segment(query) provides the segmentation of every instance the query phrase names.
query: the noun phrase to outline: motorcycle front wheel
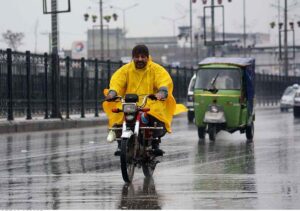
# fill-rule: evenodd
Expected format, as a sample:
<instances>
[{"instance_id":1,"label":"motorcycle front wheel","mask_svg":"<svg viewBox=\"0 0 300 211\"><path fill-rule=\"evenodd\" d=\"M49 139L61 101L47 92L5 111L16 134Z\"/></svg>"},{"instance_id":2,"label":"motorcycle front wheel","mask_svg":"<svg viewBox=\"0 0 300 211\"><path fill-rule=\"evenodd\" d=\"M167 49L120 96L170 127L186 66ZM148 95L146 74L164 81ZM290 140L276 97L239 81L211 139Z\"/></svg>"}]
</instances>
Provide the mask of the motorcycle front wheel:
<instances>
[{"instance_id":1,"label":"motorcycle front wheel","mask_svg":"<svg viewBox=\"0 0 300 211\"><path fill-rule=\"evenodd\" d=\"M135 167L134 158L135 155L134 150L135 150L134 143L134 137L133 135L130 139L126 138L123 138L121 141L121 153L120 157L121 169L123 179L126 183L130 183L132 181L134 174Z\"/></svg>"},{"instance_id":2,"label":"motorcycle front wheel","mask_svg":"<svg viewBox=\"0 0 300 211\"><path fill-rule=\"evenodd\" d=\"M143 163L142 165L142 169L145 177L147 178L152 177L153 173L155 169L156 165L155 161L153 161L151 162Z\"/></svg>"}]
</instances>

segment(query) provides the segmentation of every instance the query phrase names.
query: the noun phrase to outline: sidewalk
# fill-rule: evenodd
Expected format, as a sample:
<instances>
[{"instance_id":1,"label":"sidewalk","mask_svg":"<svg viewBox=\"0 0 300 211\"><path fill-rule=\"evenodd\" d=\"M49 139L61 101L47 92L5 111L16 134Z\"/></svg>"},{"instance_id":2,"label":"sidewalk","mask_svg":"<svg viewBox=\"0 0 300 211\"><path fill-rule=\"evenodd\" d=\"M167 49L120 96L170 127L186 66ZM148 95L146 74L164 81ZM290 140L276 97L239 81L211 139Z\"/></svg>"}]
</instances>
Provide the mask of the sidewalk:
<instances>
[{"instance_id":1,"label":"sidewalk","mask_svg":"<svg viewBox=\"0 0 300 211\"><path fill-rule=\"evenodd\" d=\"M95 117L94 114L86 114L84 119L79 116L81 115L70 115L70 119L44 119L44 117L34 117L30 120L28 120L24 117L19 118L15 118L12 122L5 119L0 119L0 134L9 133L25 132L36 131L48 130L65 129L78 128L89 127L107 124L107 118L105 113L99 113L99 117Z\"/></svg>"}]
</instances>

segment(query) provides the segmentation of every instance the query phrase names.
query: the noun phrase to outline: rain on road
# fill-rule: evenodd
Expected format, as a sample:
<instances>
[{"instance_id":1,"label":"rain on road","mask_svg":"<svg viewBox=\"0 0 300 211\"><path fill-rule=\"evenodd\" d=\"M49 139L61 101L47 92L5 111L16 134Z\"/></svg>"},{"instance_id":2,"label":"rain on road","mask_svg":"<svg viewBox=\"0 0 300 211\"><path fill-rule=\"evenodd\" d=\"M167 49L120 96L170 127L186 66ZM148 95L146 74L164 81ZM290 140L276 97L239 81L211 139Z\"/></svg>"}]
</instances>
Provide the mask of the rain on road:
<instances>
[{"instance_id":1,"label":"rain on road","mask_svg":"<svg viewBox=\"0 0 300 211\"><path fill-rule=\"evenodd\" d=\"M0 140L0 209L293 209L300 208L300 120L293 117L292 113L281 113L277 110L258 109L256 113L255 132L254 144L246 144L246 136L237 132L233 134L221 132L214 143L210 143L207 137L205 143L198 143L196 127L192 124L188 124L185 115L175 118L173 125L173 133L165 136L162 141L161 147L166 153L157 166L152 179L145 179L141 169L136 170L132 185L124 184L119 167L119 158L112 156L117 144L110 144L105 141L107 133L105 126L89 128L1 135Z\"/></svg>"}]
</instances>

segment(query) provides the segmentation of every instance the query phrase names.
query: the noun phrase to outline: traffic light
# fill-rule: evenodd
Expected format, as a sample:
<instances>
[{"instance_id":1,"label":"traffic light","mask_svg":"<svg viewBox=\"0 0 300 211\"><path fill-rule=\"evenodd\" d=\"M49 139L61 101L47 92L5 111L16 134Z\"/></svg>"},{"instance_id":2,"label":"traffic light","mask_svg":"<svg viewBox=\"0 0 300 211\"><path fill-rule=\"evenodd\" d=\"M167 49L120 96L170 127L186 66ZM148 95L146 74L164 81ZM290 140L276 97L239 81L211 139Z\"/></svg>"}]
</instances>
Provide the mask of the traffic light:
<instances>
[{"instance_id":1,"label":"traffic light","mask_svg":"<svg viewBox=\"0 0 300 211\"><path fill-rule=\"evenodd\" d=\"M297 24L299 28L300 26L300 21L297 21Z\"/></svg>"}]
</instances>

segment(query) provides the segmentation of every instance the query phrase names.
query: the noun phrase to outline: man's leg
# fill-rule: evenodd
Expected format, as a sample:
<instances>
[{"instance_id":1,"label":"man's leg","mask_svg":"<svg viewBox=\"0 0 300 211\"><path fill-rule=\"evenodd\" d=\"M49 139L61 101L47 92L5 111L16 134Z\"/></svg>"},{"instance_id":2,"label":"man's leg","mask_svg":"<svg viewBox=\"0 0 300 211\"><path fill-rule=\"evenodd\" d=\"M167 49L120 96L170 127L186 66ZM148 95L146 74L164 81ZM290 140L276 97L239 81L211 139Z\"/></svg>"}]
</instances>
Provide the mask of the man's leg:
<instances>
[{"instance_id":1,"label":"man's leg","mask_svg":"<svg viewBox=\"0 0 300 211\"><path fill-rule=\"evenodd\" d=\"M159 144L161 143L161 137L163 137L166 133L167 132L165 128L165 124L154 117L150 115L148 115L149 119L149 126L153 126L162 127L164 128L161 130L154 130L153 133L154 140L152 142L152 148L155 155L159 156L163 156L164 152L164 151L159 148Z\"/></svg>"},{"instance_id":2,"label":"man's leg","mask_svg":"<svg viewBox=\"0 0 300 211\"><path fill-rule=\"evenodd\" d=\"M115 124L111 127L115 128L119 128L119 130L111 130L108 135L108 142L112 142L116 140L117 140L118 146L117 144L117 149L114 153L115 156L120 156L121 152L121 140L120 140L122 133L122 129L121 131L122 125L116 124ZM112 136L115 139L113 140L112 141ZM111 135L112 134L114 135Z\"/></svg>"}]
</instances>

